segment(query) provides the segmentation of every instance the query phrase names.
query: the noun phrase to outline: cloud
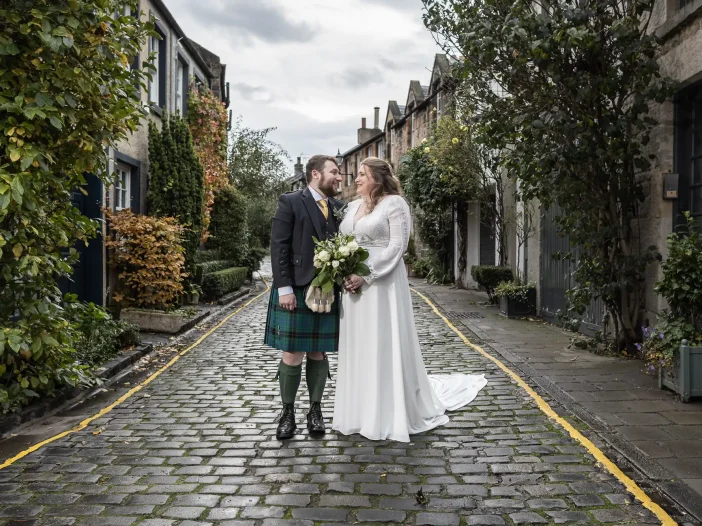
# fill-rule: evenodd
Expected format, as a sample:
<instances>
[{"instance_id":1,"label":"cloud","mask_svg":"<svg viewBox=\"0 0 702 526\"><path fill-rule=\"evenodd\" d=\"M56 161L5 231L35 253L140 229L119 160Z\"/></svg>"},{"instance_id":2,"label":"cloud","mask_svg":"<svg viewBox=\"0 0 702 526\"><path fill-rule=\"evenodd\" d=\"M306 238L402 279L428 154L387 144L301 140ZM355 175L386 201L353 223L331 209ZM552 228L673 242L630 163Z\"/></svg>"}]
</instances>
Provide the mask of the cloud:
<instances>
[{"instance_id":1,"label":"cloud","mask_svg":"<svg viewBox=\"0 0 702 526\"><path fill-rule=\"evenodd\" d=\"M388 100L405 101L410 80L416 79L427 85L435 53L440 51L421 20L421 0L382 1L378 0L245 0L211 0L166 0L173 15L188 36L220 57L227 66L227 77L231 90L231 109L234 115L241 115L245 126L256 129L278 127L271 135L294 159L301 154L327 153L336 155L337 149L345 151L357 144L357 131L364 116L372 123L374 107L379 106L384 119Z\"/></svg>"},{"instance_id":2,"label":"cloud","mask_svg":"<svg viewBox=\"0 0 702 526\"><path fill-rule=\"evenodd\" d=\"M182 4L180 11L186 11L188 15L207 25L210 30L214 27L221 31L227 32L231 39L253 46L255 40L276 44L297 43L306 43L315 38L317 27L309 23L291 19L283 7L275 4L268 0L205 0L197 2Z\"/></svg>"},{"instance_id":3,"label":"cloud","mask_svg":"<svg viewBox=\"0 0 702 526\"><path fill-rule=\"evenodd\" d=\"M382 84L385 80L385 74L381 69L374 67L352 67L333 77L332 84L354 90L365 88L377 84Z\"/></svg>"},{"instance_id":4,"label":"cloud","mask_svg":"<svg viewBox=\"0 0 702 526\"><path fill-rule=\"evenodd\" d=\"M237 95L247 101L266 103L271 102L273 98L272 94L263 86L257 86L248 84L244 82L235 82L230 85L231 90L235 91L235 96Z\"/></svg>"}]
</instances>

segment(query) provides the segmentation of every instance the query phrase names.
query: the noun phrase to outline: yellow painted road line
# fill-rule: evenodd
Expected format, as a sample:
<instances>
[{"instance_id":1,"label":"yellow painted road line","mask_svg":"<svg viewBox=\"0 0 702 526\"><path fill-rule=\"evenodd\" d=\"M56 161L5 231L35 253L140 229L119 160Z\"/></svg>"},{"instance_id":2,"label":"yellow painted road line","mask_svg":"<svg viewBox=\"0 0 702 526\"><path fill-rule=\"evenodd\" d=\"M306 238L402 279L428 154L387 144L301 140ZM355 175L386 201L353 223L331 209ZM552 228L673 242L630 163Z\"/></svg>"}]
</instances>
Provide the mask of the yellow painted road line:
<instances>
[{"instance_id":1,"label":"yellow painted road line","mask_svg":"<svg viewBox=\"0 0 702 526\"><path fill-rule=\"evenodd\" d=\"M95 420L111 412L111 411L148 385L176 363L185 355L203 342L208 337L221 327L234 316L266 294L271 289L264 279L263 281L267 289L228 315L187 348L180 352L165 365L142 382L123 395L111 404L105 407L96 414L82 421L72 428L36 444L21 452L6 461L0 465L1 470L13 464L19 460L47 445L67 436L83 430Z\"/></svg>"},{"instance_id":2,"label":"yellow painted road line","mask_svg":"<svg viewBox=\"0 0 702 526\"><path fill-rule=\"evenodd\" d=\"M632 494L661 521L663 526L674 526L678 524L657 504L630 478L585 436L576 429L566 420L558 415L545 400L528 385L524 380L501 361L473 343L441 313L435 304L427 297L412 287L411 290L421 298L433 309L434 313L442 319L451 330L457 334L464 343L495 364L529 394L542 412L555 421L570 434L570 436L587 449L601 465L622 483L627 489Z\"/></svg>"}]
</instances>

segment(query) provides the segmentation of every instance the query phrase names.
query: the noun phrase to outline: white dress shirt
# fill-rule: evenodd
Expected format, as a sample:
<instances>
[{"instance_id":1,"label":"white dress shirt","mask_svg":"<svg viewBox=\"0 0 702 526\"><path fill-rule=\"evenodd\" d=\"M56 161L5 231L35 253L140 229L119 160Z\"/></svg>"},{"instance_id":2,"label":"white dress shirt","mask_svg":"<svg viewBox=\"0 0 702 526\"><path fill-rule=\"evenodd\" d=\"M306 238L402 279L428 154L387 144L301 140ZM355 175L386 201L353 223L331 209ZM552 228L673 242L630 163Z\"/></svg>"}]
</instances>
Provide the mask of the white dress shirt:
<instances>
[{"instance_id":1,"label":"white dress shirt","mask_svg":"<svg viewBox=\"0 0 702 526\"><path fill-rule=\"evenodd\" d=\"M319 201L322 200L327 201L327 207L329 210L328 201L328 197L321 195L317 190L313 188L308 186L308 187L315 201L319 205ZM293 289L290 285L285 287L282 287L278 289L279 296L285 296L283 295L293 294Z\"/></svg>"}]
</instances>

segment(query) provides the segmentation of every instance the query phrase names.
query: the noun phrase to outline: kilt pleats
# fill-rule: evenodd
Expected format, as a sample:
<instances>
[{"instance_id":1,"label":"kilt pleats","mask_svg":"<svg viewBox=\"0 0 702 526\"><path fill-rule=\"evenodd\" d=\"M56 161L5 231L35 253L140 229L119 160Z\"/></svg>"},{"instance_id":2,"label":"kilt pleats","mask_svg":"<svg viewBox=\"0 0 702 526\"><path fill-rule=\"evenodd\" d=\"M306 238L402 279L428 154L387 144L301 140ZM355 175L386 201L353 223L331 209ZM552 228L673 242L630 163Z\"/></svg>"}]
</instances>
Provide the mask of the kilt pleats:
<instances>
[{"instance_id":1,"label":"kilt pleats","mask_svg":"<svg viewBox=\"0 0 702 526\"><path fill-rule=\"evenodd\" d=\"M330 313L315 313L308 308L304 301L305 287L295 287L294 291L297 301L297 307L295 311L288 311L280 307L278 291L274 288L270 295L267 318L264 343L269 346L287 352L314 352L333 353L338 351L339 321L339 311L340 297L337 293Z\"/></svg>"}]
</instances>

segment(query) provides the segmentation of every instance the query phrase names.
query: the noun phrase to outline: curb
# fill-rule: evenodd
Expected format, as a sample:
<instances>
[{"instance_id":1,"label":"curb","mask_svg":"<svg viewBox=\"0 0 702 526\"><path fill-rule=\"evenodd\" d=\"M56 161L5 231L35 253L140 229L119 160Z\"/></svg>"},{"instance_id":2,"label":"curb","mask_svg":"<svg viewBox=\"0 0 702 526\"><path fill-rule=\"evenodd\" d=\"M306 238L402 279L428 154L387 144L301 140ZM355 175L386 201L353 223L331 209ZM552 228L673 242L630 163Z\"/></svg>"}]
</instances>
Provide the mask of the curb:
<instances>
[{"instance_id":1,"label":"curb","mask_svg":"<svg viewBox=\"0 0 702 526\"><path fill-rule=\"evenodd\" d=\"M69 388L58 391L55 396L38 401L13 414L0 418L0 436L5 435L22 425L34 420L40 419L48 413L92 390L94 386L83 388ZM112 379L120 372L154 350L153 344L144 344L112 360L95 370L96 377L104 381Z\"/></svg>"},{"instance_id":2,"label":"curb","mask_svg":"<svg viewBox=\"0 0 702 526\"><path fill-rule=\"evenodd\" d=\"M532 382L550 396L567 412L584 422L595 436L617 453L637 471L647 484L653 487L662 495L669 499L698 521L702 522L702 498L660 464L649 458L634 446L628 443L595 415L582 408L570 395L521 359L498 344L486 333L470 320L461 320L462 324L480 340L482 346L492 351L501 357L526 380ZM444 306L430 290L422 291L434 300L442 312L446 310Z\"/></svg>"}]
</instances>

